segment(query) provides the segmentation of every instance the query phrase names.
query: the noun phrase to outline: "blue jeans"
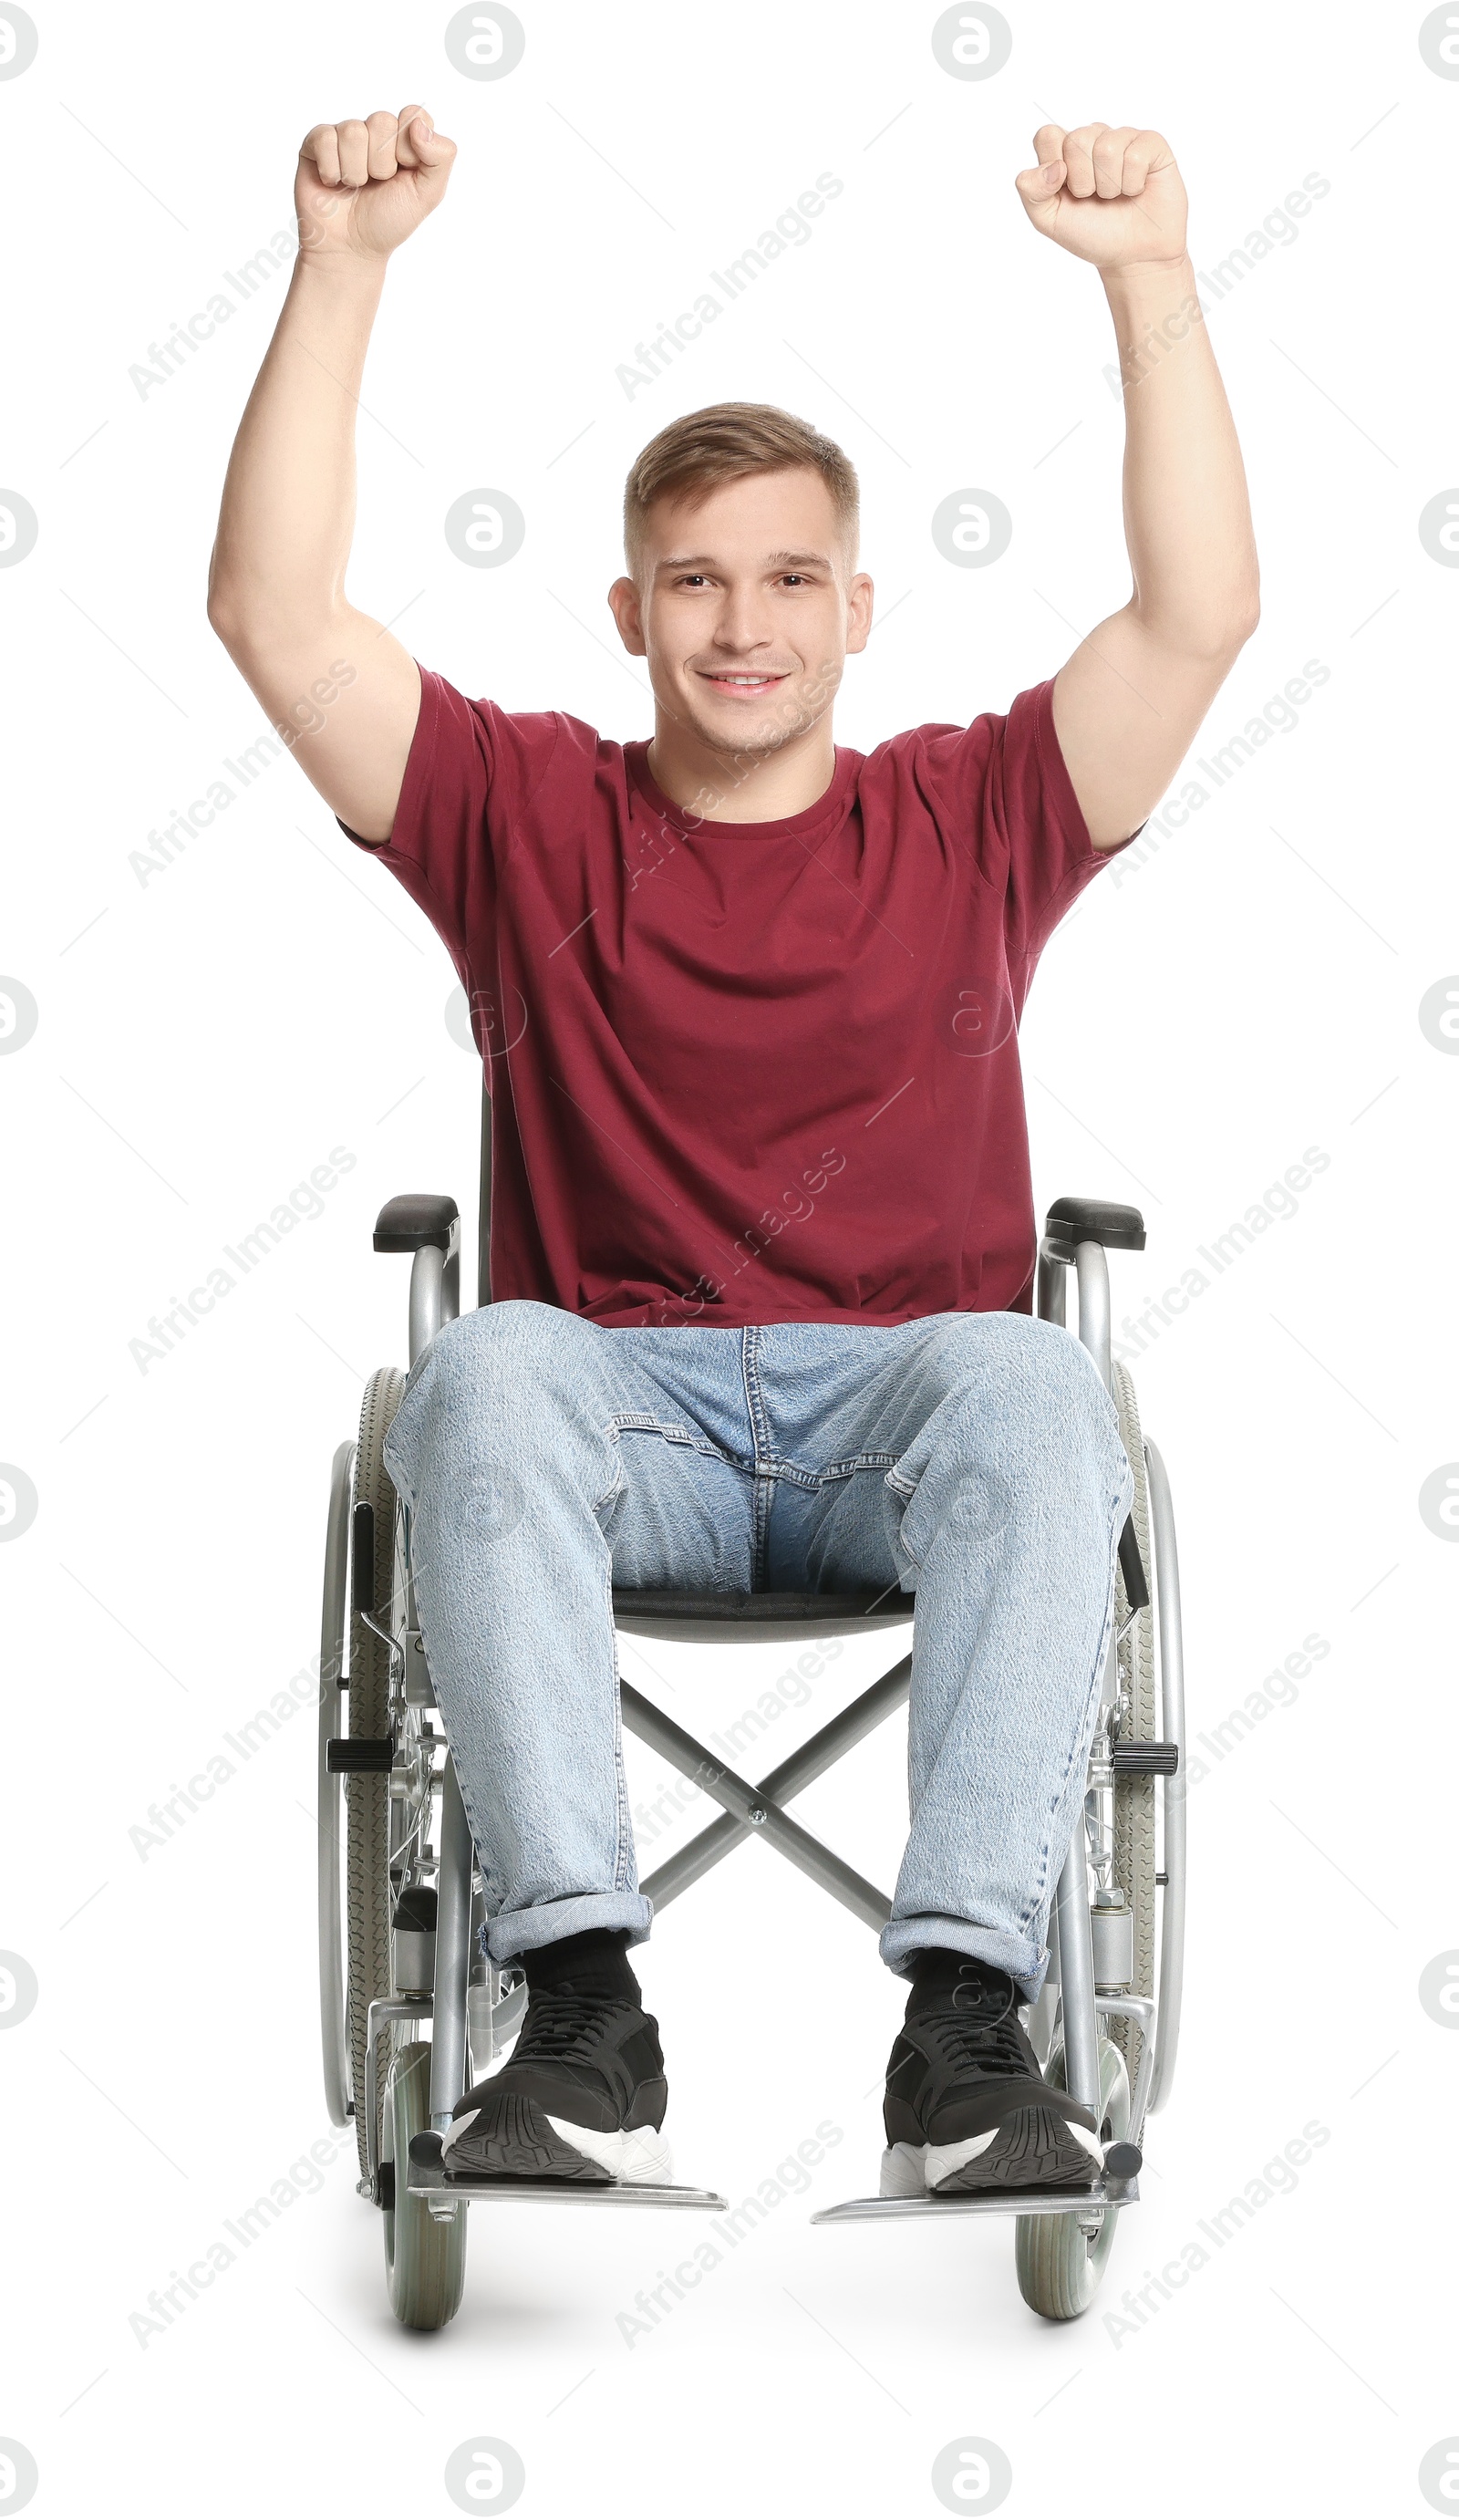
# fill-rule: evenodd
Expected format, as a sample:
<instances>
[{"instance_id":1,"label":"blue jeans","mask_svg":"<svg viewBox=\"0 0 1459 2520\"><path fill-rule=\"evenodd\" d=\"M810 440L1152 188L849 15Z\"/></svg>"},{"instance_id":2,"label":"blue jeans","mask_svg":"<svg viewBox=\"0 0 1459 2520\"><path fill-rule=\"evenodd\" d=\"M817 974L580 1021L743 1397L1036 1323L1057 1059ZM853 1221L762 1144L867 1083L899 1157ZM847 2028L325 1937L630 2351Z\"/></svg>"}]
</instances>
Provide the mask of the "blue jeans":
<instances>
[{"instance_id":1,"label":"blue jeans","mask_svg":"<svg viewBox=\"0 0 1459 2520\"><path fill-rule=\"evenodd\" d=\"M1064 1328L1011 1313L947 1313L889 1328L831 1325L608 1329L537 1301L503 1301L445 1326L413 1370L384 1448L389 1474L410 1508L418 1608L427 1658L486 1886L489 1951L497 1962L592 1926L646 1937L653 1912L639 1888L622 1747L611 1588L880 1590L915 1595L909 1731L910 1831L880 1956L903 1976L922 1945L955 1949L998 1965L1034 1997L1045 1974L1047 1911L1080 1808L1113 1609L1114 1550L1132 1493L1114 1409L1088 1354Z\"/></svg>"}]
</instances>

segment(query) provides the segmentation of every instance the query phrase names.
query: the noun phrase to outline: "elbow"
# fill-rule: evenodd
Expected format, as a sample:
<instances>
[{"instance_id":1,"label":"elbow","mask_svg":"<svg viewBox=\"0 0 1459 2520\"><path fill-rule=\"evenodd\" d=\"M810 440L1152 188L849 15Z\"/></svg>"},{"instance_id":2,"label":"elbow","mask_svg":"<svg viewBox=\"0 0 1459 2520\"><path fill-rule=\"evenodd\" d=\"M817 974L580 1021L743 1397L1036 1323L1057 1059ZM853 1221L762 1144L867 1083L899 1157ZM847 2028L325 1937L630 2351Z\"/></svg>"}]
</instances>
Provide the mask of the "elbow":
<instances>
[{"instance_id":1,"label":"elbow","mask_svg":"<svg viewBox=\"0 0 1459 2520\"><path fill-rule=\"evenodd\" d=\"M330 642L338 640L341 616L338 608L323 604L280 600L276 593L216 569L210 573L206 602L207 622L237 666L247 676L253 666L297 652L310 656L318 649L330 653Z\"/></svg>"},{"instance_id":2,"label":"elbow","mask_svg":"<svg viewBox=\"0 0 1459 2520\"><path fill-rule=\"evenodd\" d=\"M238 564L221 559L215 549L210 562L206 597L206 616L211 629L237 664L255 646L268 616L259 588Z\"/></svg>"},{"instance_id":3,"label":"elbow","mask_svg":"<svg viewBox=\"0 0 1459 2520\"><path fill-rule=\"evenodd\" d=\"M1178 653L1203 666L1222 666L1228 669L1259 627L1260 616L1260 584L1255 572L1245 577L1232 577L1223 585L1202 589L1199 599L1176 605L1169 601L1157 604L1135 597L1128 608L1145 633L1169 652Z\"/></svg>"},{"instance_id":4,"label":"elbow","mask_svg":"<svg viewBox=\"0 0 1459 2520\"><path fill-rule=\"evenodd\" d=\"M1146 628L1168 652L1177 653L1203 669L1217 668L1227 672L1260 624L1260 605L1255 596L1248 602L1236 603L1177 623L1147 622Z\"/></svg>"},{"instance_id":5,"label":"elbow","mask_svg":"<svg viewBox=\"0 0 1459 2520\"><path fill-rule=\"evenodd\" d=\"M222 597L210 595L207 602L206 612L209 625L227 652L233 653L238 638L237 620L231 608Z\"/></svg>"},{"instance_id":6,"label":"elbow","mask_svg":"<svg viewBox=\"0 0 1459 2520\"><path fill-rule=\"evenodd\" d=\"M1225 655L1232 661L1257 631L1260 617L1260 582L1254 570L1246 580L1228 588L1217 621L1213 625L1214 633L1211 654L1217 658Z\"/></svg>"},{"instance_id":7,"label":"elbow","mask_svg":"<svg viewBox=\"0 0 1459 2520\"><path fill-rule=\"evenodd\" d=\"M1250 605L1235 607L1216 620L1190 644L1190 652L1198 664L1219 672L1222 677L1231 670L1245 646L1255 634L1260 622L1260 605L1254 598Z\"/></svg>"},{"instance_id":8,"label":"elbow","mask_svg":"<svg viewBox=\"0 0 1459 2520\"><path fill-rule=\"evenodd\" d=\"M234 653L242 638L243 628L240 609L235 592L215 570L210 574L206 602L206 617L211 628L229 653Z\"/></svg>"}]
</instances>

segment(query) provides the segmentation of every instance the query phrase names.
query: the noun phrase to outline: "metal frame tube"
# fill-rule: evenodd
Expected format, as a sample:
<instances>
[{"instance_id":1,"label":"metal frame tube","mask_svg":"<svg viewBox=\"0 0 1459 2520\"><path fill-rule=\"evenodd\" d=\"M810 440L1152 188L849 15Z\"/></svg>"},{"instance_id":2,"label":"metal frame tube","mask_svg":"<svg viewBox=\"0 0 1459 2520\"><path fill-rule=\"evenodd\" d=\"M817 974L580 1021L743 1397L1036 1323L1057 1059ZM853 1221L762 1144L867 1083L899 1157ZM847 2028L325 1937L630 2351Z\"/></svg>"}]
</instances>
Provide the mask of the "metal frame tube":
<instances>
[{"instance_id":1,"label":"metal frame tube","mask_svg":"<svg viewBox=\"0 0 1459 2520\"><path fill-rule=\"evenodd\" d=\"M328 2112L332 2125L344 2127L349 2117L349 2071L341 1927L340 1852L340 1777L328 1769L328 1745L338 1719L338 1684L343 1673L347 1607L347 1575L354 1444L348 1441L337 1448L332 1462L325 1561L318 1710L317 1812L318 1818L318 1916L322 2049Z\"/></svg>"},{"instance_id":2,"label":"metal frame tube","mask_svg":"<svg viewBox=\"0 0 1459 2520\"><path fill-rule=\"evenodd\" d=\"M1131 1996L1095 1994L1095 2013L1122 2016L1137 2021L1142 2032L1140 2060L1130 2100L1130 2111L1127 2140L1138 2144L1147 2111L1151 2070L1153 2061L1153 2042L1148 2032L1157 2007L1153 2000Z\"/></svg>"},{"instance_id":3,"label":"metal frame tube","mask_svg":"<svg viewBox=\"0 0 1459 2520\"><path fill-rule=\"evenodd\" d=\"M413 1367L434 1338L445 1315L444 1301L447 1256L436 1244L423 1244L414 1253L409 1301L409 1363Z\"/></svg>"},{"instance_id":4,"label":"metal frame tube","mask_svg":"<svg viewBox=\"0 0 1459 2520\"><path fill-rule=\"evenodd\" d=\"M1079 1340L1092 1354L1106 1390L1111 1386L1111 1304L1108 1267L1102 1244L1084 1241L1075 1247L1075 1264L1078 1278Z\"/></svg>"},{"instance_id":5,"label":"metal frame tube","mask_svg":"<svg viewBox=\"0 0 1459 2520\"><path fill-rule=\"evenodd\" d=\"M1066 1328L1067 1264L1056 1259L1049 1250L1045 1241L1040 1243L1038 1276L1038 1316Z\"/></svg>"},{"instance_id":6,"label":"metal frame tube","mask_svg":"<svg viewBox=\"0 0 1459 2520\"><path fill-rule=\"evenodd\" d=\"M1093 2109L1097 2122L1101 2105L1083 1817L1081 1812L1057 1885L1060 1979L1066 2091Z\"/></svg>"},{"instance_id":7,"label":"metal frame tube","mask_svg":"<svg viewBox=\"0 0 1459 2520\"><path fill-rule=\"evenodd\" d=\"M1161 1923L1161 1947L1154 2060L1148 2105L1153 2114L1169 2099L1177 2052L1182 1994L1186 1891L1186 1768L1183 1659L1178 1560L1171 1490L1163 1460L1153 1442L1145 1442L1157 1599L1164 1738L1179 1745L1179 1762L1175 1775L1164 1779L1164 1868L1167 1874Z\"/></svg>"},{"instance_id":8,"label":"metal frame tube","mask_svg":"<svg viewBox=\"0 0 1459 2520\"><path fill-rule=\"evenodd\" d=\"M909 1654L762 1779L755 1791L782 1803L803 1789L905 1701L909 1691L911 1661ZM755 1833L752 1824L726 1811L640 1885L656 1910L705 1874L736 1845Z\"/></svg>"},{"instance_id":9,"label":"metal frame tube","mask_svg":"<svg viewBox=\"0 0 1459 2520\"><path fill-rule=\"evenodd\" d=\"M432 2127L444 2133L465 2089L466 2018L472 1843L453 1756L448 1751L443 1772L438 1871L433 2026L429 2098Z\"/></svg>"},{"instance_id":10,"label":"metal frame tube","mask_svg":"<svg viewBox=\"0 0 1459 2520\"><path fill-rule=\"evenodd\" d=\"M883 1894L797 1823L760 1789L724 1767L708 1750L625 1682L619 1684L623 1717L627 1726L741 1821L745 1822L799 1868L879 1932L891 1918L891 1903Z\"/></svg>"},{"instance_id":11,"label":"metal frame tube","mask_svg":"<svg viewBox=\"0 0 1459 2520\"><path fill-rule=\"evenodd\" d=\"M1084 1809L1083 1798L1060 1874L1054 1903L1066 2089L1100 2116L1100 2091ZM1080 1340L1093 1358L1106 1391L1110 1388L1110 1286L1104 1248L1096 1242L1083 1241L1075 1246ZM1039 1317L1066 1325L1067 1266L1041 1245L1039 1274ZM1106 1664L1104 1696L1108 1693L1109 1668ZM1110 1662L1115 1655L1111 1636Z\"/></svg>"},{"instance_id":12,"label":"metal frame tube","mask_svg":"<svg viewBox=\"0 0 1459 2520\"><path fill-rule=\"evenodd\" d=\"M377 2038L381 2028L394 2021L429 2019L432 2000L427 1996L404 1995L374 1999L367 2011L366 2070L367 2155L368 2186L372 2199L376 2199L380 2157L378 2141L380 2110L379 2105Z\"/></svg>"},{"instance_id":13,"label":"metal frame tube","mask_svg":"<svg viewBox=\"0 0 1459 2520\"><path fill-rule=\"evenodd\" d=\"M492 1301L490 1266L490 1235L492 1204L492 1104L483 1069L478 1193L477 1306L485 1306Z\"/></svg>"}]
</instances>

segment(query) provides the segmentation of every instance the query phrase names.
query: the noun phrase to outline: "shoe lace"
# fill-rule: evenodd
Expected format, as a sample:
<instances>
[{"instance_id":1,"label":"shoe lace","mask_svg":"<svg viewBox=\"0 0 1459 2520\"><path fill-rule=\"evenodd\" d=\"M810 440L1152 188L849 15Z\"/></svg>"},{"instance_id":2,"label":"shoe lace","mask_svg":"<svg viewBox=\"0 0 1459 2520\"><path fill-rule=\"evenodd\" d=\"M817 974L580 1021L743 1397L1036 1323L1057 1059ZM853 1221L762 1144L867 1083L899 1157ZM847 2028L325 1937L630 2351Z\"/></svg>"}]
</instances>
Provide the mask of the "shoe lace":
<instances>
[{"instance_id":1,"label":"shoe lace","mask_svg":"<svg viewBox=\"0 0 1459 2520\"><path fill-rule=\"evenodd\" d=\"M1008 2018L990 2020L949 2006L935 2017L939 2046L954 2067L989 2074L1006 2069L1022 2077L1029 2073L1028 2060L1019 2038L1016 2024Z\"/></svg>"},{"instance_id":2,"label":"shoe lace","mask_svg":"<svg viewBox=\"0 0 1459 2520\"><path fill-rule=\"evenodd\" d=\"M1026 2076L1030 2065L1017 2021L1015 1998L992 1986L971 1968L961 1968L935 2016L939 2045L954 2067L990 2074L1006 2070Z\"/></svg>"},{"instance_id":3,"label":"shoe lace","mask_svg":"<svg viewBox=\"0 0 1459 2520\"><path fill-rule=\"evenodd\" d=\"M531 1996L512 2061L536 2057L572 2061L588 2059L612 2014L622 2008L619 2000L607 1995L569 1989L541 1990Z\"/></svg>"}]
</instances>

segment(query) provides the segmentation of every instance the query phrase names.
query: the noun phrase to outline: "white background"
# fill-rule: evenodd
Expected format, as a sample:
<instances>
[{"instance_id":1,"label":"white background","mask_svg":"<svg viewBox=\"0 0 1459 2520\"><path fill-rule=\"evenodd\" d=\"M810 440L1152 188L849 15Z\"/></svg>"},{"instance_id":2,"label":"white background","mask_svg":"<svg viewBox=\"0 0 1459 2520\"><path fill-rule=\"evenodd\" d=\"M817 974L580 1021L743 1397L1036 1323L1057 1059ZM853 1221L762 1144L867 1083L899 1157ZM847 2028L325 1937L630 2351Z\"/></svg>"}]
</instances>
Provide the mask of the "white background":
<instances>
[{"instance_id":1,"label":"white background","mask_svg":"<svg viewBox=\"0 0 1459 2520\"><path fill-rule=\"evenodd\" d=\"M9 1351L0 1455L34 1482L37 1516L0 1554L13 1605L3 1945L36 1971L40 2000L4 2037L18 2247L0 2425L40 2462L39 2511L448 2510L444 2462L471 2435L504 2437L526 2462L525 2513L934 2513L933 2459L955 2437L988 2436L1013 2459L1012 2512L1420 2512L1419 2459L1459 2427L1450 2338L1455 2034L1419 2004L1420 1969L1459 1942L1451 1854L1453 1549L1419 1516L1420 1484L1459 1452L1451 1342L1453 1060L1420 1029L1419 1000L1459 965L1447 738L1458 577L1421 546L1419 513L1454 480L1451 205L1458 87L1421 58L1414 8L1018 6L1007 68L978 83L938 67L930 8L523 5L525 59L501 82L469 80L445 56L446 8L263 1L251 10L37 8L39 55L0 95L13 392L0 476L38 516L35 550L0 575L14 833L3 964L39 1007L34 1038L0 1064L7 1129ZM621 739L649 731L645 673L616 652L605 605L626 466L671 415L727 396L779 402L838 435L858 465L884 623L849 673L837 732L862 749L901 726L1003 708L1127 595L1109 323L1097 278L1033 234L1012 188L1041 119L1152 122L1172 139L1190 191L1196 263L1220 262L1311 172L1331 191L1210 313L1251 473L1264 613L1197 747L1223 745L1312 657L1331 678L1175 836L1096 885L1046 952L1024 1028L1036 1187L1137 1201L1150 1247L1115 1261L1117 1314L1138 1312L1313 1146L1328 1169L1138 1362L1143 1414L1171 1464L1182 1538L1193 1731L1217 1723L1311 1634L1331 1650L1190 1794L1193 1893L1182 2067L1096 2309L1061 2330L1021 2306L1008 2226L810 2229L813 2206L875 2188L881 2074L903 2000L864 1928L762 1849L743 1850L663 1919L641 1964L668 2048L679 2174L745 2195L826 2118L843 2138L815 2179L633 2348L615 2321L681 2245L661 2217L476 2208L464 2310L439 2337L400 2332L347 2151L246 2255L143 2344L130 2318L328 2132L318 2059L311 1710L143 1861L128 1833L315 1653L327 1471L373 1366L404 1358L406 1264L370 1253L376 1207L407 1188L472 1196L477 1080L444 1020L454 975L430 929L282 758L147 883L129 862L264 726L203 617L205 567L227 450L286 283L281 271L166 383L141 396L127 372L288 220L295 148L312 122L422 98L461 146L448 202L393 269L365 384L354 597L465 690L521 709L561 705ZM667 377L628 397L613 371L826 169L845 191ZM355 1168L252 1276L144 1373L129 1343L339 1145ZM804 1821L888 1885L906 1826L900 1725L803 1797ZM1297 2181L1172 2297L1114 2332L1105 2318L1311 2120L1329 2136ZM738 1661L651 1654L661 1700L702 1732L736 1717L790 1657L769 1645ZM517 500L528 534L508 567L464 567L441 532L452 500L485 484ZM969 484L995 490L1015 521L996 566L951 567L928 531L937 502ZM879 1665L866 1640L780 1726L769 1765ZM667 1778L631 1744L639 1800Z\"/></svg>"}]
</instances>

